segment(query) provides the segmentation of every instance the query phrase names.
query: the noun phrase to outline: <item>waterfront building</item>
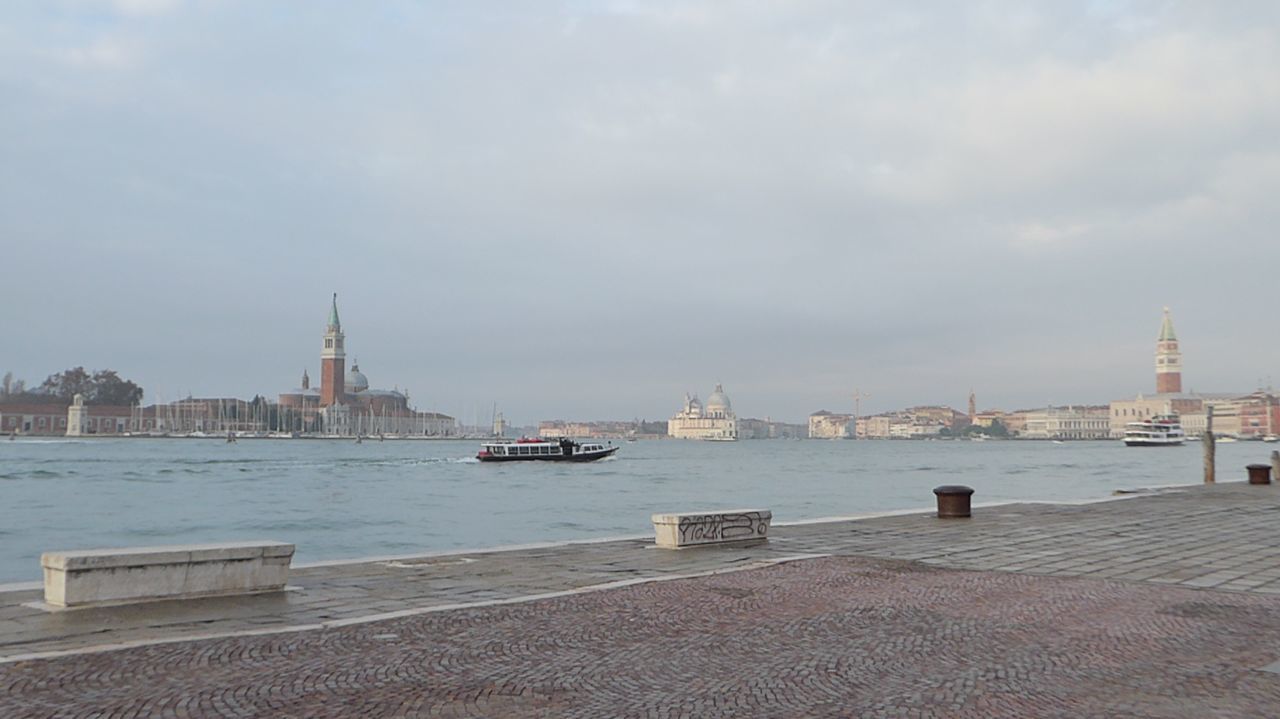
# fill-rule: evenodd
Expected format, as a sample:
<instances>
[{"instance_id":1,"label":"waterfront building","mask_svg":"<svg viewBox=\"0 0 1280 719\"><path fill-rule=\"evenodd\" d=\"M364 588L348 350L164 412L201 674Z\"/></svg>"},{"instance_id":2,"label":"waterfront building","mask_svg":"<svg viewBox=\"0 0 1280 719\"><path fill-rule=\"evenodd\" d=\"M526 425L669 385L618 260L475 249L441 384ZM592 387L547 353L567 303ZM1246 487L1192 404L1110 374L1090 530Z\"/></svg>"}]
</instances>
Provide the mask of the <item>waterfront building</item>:
<instances>
[{"instance_id":1,"label":"waterfront building","mask_svg":"<svg viewBox=\"0 0 1280 719\"><path fill-rule=\"evenodd\" d=\"M889 439L916 439L940 436L947 425L940 421L924 417L908 416L900 420L891 422L889 428Z\"/></svg>"},{"instance_id":2,"label":"waterfront building","mask_svg":"<svg viewBox=\"0 0 1280 719\"><path fill-rule=\"evenodd\" d=\"M329 435L346 436L426 436L445 437L458 435L457 424L453 417L435 412L419 412L410 407L408 394L398 389L374 389L356 361L348 371L345 365L345 335L340 321L335 293L322 341L320 385L318 390L311 388L308 373L304 370L300 387L280 394L278 400L281 413L290 415L290 427L306 432L319 431Z\"/></svg>"},{"instance_id":3,"label":"waterfront building","mask_svg":"<svg viewBox=\"0 0 1280 719\"><path fill-rule=\"evenodd\" d=\"M856 437L856 419L852 415L832 413L826 410L821 410L809 416L808 421L808 437L816 439L840 439Z\"/></svg>"},{"instance_id":4,"label":"waterfront building","mask_svg":"<svg viewBox=\"0 0 1280 719\"><path fill-rule=\"evenodd\" d=\"M544 420L539 423L535 432L527 432L543 438L570 437L612 439L660 439L668 436L668 421L649 422L638 419L630 420L606 420L590 421ZM508 433L512 433L509 426Z\"/></svg>"},{"instance_id":5,"label":"waterfront building","mask_svg":"<svg viewBox=\"0 0 1280 719\"><path fill-rule=\"evenodd\" d=\"M730 402L721 385L717 384L704 407L697 397L686 394L683 408L668 421L668 433L672 438L725 441L736 441L738 437L737 418L732 409Z\"/></svg>"},{"instance_id":6,"label":"waterfront building","mask_svg":"<svg viewBox=\"0 0 1280 719\"><path fill-rule=\"evenodd\" d=\"M1028 414L1031 410L1024 409L1007 413L1000 417L1000 421L1010 436L1019 436L1026 430Z\"/></svg>"},{"instance_id":7,"label":"waterfront building","mask_svg":"<svg viewBox=\"0 0 1280 719\"><path fill-rule=\"evenodd\" d=\"M974 426L988 428L997 422L1004 425L1005 413L999 410L988 410L979 413L975 413L971 422Z\"/></svg>"},{"instance_id":8,"label":"waterfront building","mask_svg":"<svg viewBox=\"0 0 1280 719\"><path fill-rule=\"evenodd\" d=\"M1107 439L1110 435L1109 406L1079 406L1051 407L1027 411L1025 427L1020 434L1021 438L1062 440L1071 439Z\"/></svg>"},{"instance_id":9,"label":"waterfront building","mask_svg":"<svg viewBox=\"0 0 1280 719\"><path fill-rule=\"evenodd\" d=\"M561 437L592 438L602 437L609 432L606 428L596 426L604 423L583 422L559 420L540 421L537 435L542 438L557 438Z\"/></svg>"},{"instance_id":10,"label":"waterfront building","mask_svg":"<svg viewBox=\"0 0 1280 719\"><path fill-rule=\"evenodd\" d=\"M1240 424L1239 434L1243 438L1256 438L1280 435L1280 398L1270 389L1257 391L1240 399L1241 405L1238 413ZM1216 409L1215 411L1215 427L1217 420Z\"/></svg>"},{"instance_id":11,"label":"waterfront building","mask_svg":"<svg viewBox=\"0 0 1280 719\"><path fill-rule=\"evenodd\" d=\"M1176 333L1166 306L1160 333L1156 343L1155 361L1157 393L1149 395L1138 394L1134 399L1115 400L1109 404L1109 435L1114 438L1122 438L1127 424L1163 414L1178 414L1186 435L1197 436L1207 431L1209 409L1213 410L1213 430L1215 435L1238 437L1260 437L1275 433L1275 429L1280 426L1280 407L1274 393L1262 390L1252 393L1199 393L1182 391L1182 359Z\"/></svg>"},{"instance_id":12,"label":"waterfront building","mask_svg":"<svg viewBox=\"0 0 1280 719\"><path fill-rule=\"evenodd\" d=\"M781 422L769 419L747 418L738 420L738 436L740 440L757 439L803 439L809 436L807 425Z\"/></svg>"},{"instance_id":13,"label":"waterfront building","mask_svg":"<svg viewBox=\"0 0 1280 719\"><path fill-rule=\"evenodd\" d=\"M919 406L909 408L904 411L906 415L920 422L928 421L930 423L940 424L954 430L963 428L967 424L968 416L948 406Z\"/></svg>"},{"instance_id":14,"label":"waterfront building","mask_svg":"<svg viewBox=\"0 0 1280 719\"><path fill-rule=\"evenodd\" d=\"M1153 395L1138 394L1134 399L1116 400L1109 403L1109 435L1113 438L1123 438L1126 424L1144 420L1157 415L1176 414L1183 418L1183 429L1189 436L1194 430L1187 423L1198 424L1200 433L1204 430L1205 399L1224 400L1232 395L1202 395L1191 393L1158 393ZM1200 420L1194 419L1199 414Z\"/></svg>"},{"instance_id":15,"label":"waterfront building","mask_svg":"<svg viewBox=\"0 0 1280 719\"><path fill-rule=\"evenodd\" d=\"M892 416L883 414L867 417L859 417L856 421L856 435L857 439L888 438L893 420Z\"/></svg>"},{"instance_id":16,"label":"waterfront building","mask_svg":"<svg viewBox=\"0 0 1280 719\"><path fill-rule=\"evenodd\" d=\"M0 403L0 430L7 435L61 435L66 434L68 409L68 405L62 401L53 403Z\"/></svg>"},{"instance_id":17,"label":"waterfront building","mask_svg":"<svg viewBox=\"0 0 1280 719\"><path fill-rule=\"evenodd\" d=\"M35 402L14 403L0 402L0 432L7 435L68 436L103 435L113 435L131 431L134 425L133 418L138 411L132 407L81 404L79 408L62 400L56 400L47 403ZM69 422L73 415L76 421L73 429Z\"/></svg>"}]
</instances>

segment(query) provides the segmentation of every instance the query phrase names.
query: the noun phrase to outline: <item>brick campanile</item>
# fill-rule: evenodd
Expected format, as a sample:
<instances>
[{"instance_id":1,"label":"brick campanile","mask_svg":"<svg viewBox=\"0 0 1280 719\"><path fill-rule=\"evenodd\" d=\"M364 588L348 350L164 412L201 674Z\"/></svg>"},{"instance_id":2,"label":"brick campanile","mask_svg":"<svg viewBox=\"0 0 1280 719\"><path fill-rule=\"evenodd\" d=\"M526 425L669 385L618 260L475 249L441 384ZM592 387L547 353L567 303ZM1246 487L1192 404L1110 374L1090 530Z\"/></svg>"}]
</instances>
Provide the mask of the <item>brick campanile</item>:
<instances>
[{"instance_id":1,"label":"brick campanile","mask_svg":"<svg viewBox=\"0 0 1280 719\"><path fill-rule=\"evenodd\" d=\"M1157 341L1155 357L1156 365L1156 393L1180 393L1182 389L1181 379L1182 365L1178 342L1169 313L1169 308L1165 306L1163 321L1159 337Z\"/></svg>"},{"instance_id":2,"label":"brick campanile","mask_svg":"<svg viewBox=\"0 0 1280 719\"><path fill-rule=\"evenodd\" d=\"M327 327L321 357L321 375L320 402L321 406L328 406L342 402L345 396L345 353L343 345L344 337L341 329L336 302L335 292Z\"/></svg>"}]
</instances>

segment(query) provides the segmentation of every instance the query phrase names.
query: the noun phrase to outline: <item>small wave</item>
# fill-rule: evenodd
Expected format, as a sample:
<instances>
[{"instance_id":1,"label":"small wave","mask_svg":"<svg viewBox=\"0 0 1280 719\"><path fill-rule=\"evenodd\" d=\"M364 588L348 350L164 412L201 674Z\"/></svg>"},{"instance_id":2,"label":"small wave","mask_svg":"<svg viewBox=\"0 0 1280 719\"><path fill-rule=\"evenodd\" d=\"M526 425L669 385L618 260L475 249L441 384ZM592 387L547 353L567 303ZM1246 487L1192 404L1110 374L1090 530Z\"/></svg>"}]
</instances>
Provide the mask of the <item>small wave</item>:
<instances>
[{"instance_id":1,"label":"small wave","mask_svg":"<svg viewBox=\"0 0 1280 719\"><path fill-rule=\"evenodd\" d=\"M128 530L129 536L150 537L172 537L176 538L197 533L210 531L214 527L197 525L178 527L135 527Z\"/></svg>"},{"instance_id":2,"label":"small wave","mask_svg":"<svg viewBox=\"0 0 1280 719\"><path fill-rule=\"evenodd\" d=\"M54 478L62 476L61 473L48 470L33 470L27 474L27 478Z\"/></svg>"},{"instance_id":3,"label":"small wave","mask_svg":"<svg viewBox=\"0 0 1280 719\"><path fill-rule=\"evenodd\" d=\"M174 483L172 479L150 477L138 474L132 474L132 476L125 475L121 477L122 481L133 483L148 483L169 484Z\"/></svg>"},{"instance_id":4,"label":"small wave","mask_svg":"<svg viewBox=\"0 0 1280 719\"><path fill-rule=\"evenodd\" d=\"M311 518L301 518L297 519L259 520L249 520L236 523L233 527L237 530L265 532L288 532L293 531L322 532L328 530L347 530L362 523L354 522L349 517L342 520L318 520ZM395 520L380 519L375 525L381 528L401 523ZM363 523L370 526L374 523Z\"/></svg>"},{"instance_id":5,"label":"small wave","mask_svg":"<svg viewBox=\"0 0 1280 719\"><path fill-rule=\"evenodd\" d=\"M459 458L446 460L451 463L464 464L476 464L480 463L479 459L472 457L467 457L463 458Z\"/></svg>"}]
</instances>

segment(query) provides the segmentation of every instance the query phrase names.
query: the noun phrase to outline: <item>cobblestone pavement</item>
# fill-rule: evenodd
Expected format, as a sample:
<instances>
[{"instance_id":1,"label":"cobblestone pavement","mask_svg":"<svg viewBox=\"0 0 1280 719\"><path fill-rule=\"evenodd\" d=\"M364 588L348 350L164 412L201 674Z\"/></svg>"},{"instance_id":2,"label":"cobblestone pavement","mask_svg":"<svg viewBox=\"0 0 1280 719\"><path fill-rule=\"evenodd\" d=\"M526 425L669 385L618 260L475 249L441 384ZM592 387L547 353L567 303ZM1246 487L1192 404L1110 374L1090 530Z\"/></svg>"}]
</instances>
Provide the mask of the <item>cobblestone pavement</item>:
<instances>
[{"instance_id":1,"label":"cobblestone pavement","mask_svg":"<svg viewBox=\"0 0 1280 719\"><path fill-rule=\"evenodd\" d=\"M1122 581L942 569L915 562L833 557L722 575L647 584L541 601L444 612L327 630L162 645L0 665L0 717L31 717L845 717L1265 717L1280 714L1280 674L1258 670L1280 658L1280 597Z\"/></svg>"},{"instance_id":2,"label":"cobblestone pavement","mask_svg":"<svg viewBox=\"0 0 1280 719\"><path fill-rule=\"evenodd\" d=\"M526 597L628 580L656 578L744 566L799 554L828 554L914 560L941 567L1115 579L1280 595L1280 487L1228 483L1084 505L1015 504L975 509L971 520L943 520L921 513L846 521L775 527L768 544L676 551L652 550L650 540L613 541L295 569L289 581L298 590L271 595L180 601L55 613L23 605L40 599L39 590L0 593L0 662L35 653L194 636L329 625L390 612Z\"/></svg>"}]
</instances>

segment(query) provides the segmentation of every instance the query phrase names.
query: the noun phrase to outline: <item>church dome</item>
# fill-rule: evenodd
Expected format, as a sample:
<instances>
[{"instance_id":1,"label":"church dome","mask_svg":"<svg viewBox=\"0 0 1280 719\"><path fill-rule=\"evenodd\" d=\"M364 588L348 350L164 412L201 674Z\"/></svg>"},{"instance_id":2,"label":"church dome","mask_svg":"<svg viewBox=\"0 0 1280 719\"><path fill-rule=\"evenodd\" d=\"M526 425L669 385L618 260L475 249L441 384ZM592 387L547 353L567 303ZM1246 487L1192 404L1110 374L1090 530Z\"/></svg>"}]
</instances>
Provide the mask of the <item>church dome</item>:
<instances>
[{"instance_id":1,"label":"church dome","mask_svg":"<svg viewBox=\"0 0 1280 719\"><path fill-rule=\"evenodd\" d=\"M727 413L731 411L731 404L721 385L717 384L714 391L708 398L705 405L707 411L718 411Z\"/></svg>"},{"instance_id":2,"label":"church dome","mask_svg":"<svg viewBox=\"0 0 1280 719\"><path fill-rule=\"evenodd\" d=\"M368 381L365 375L359 371L358 364L353 364L351 368L346 374L344 383L345 389L348 393L355 393L362 392L368 389L369 385Z\"/></svg>"}]
</instances>

